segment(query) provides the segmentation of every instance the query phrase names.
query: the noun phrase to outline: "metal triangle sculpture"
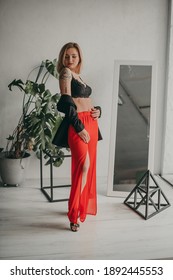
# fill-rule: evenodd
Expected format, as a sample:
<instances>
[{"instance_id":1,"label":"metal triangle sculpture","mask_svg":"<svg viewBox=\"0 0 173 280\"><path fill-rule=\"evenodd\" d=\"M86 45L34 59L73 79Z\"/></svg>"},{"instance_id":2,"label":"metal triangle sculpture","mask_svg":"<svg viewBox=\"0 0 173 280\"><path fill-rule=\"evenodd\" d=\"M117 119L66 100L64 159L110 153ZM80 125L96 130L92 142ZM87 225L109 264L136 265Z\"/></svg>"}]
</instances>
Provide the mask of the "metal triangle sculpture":
<instances>
[{"instance_id":1,"label":"metal triangle sculpture","mask_svg":"<svg viewBox=\"0 0 173 280\"><path fill-rule=\"evenodd\" d=\"M159 213L170 206L170 204L168 200L158 184L149 170L142 176L142 177L134 188L127 197L124 202L126 205L136 212L146 220Z\"/></svg>"}]
</instances>

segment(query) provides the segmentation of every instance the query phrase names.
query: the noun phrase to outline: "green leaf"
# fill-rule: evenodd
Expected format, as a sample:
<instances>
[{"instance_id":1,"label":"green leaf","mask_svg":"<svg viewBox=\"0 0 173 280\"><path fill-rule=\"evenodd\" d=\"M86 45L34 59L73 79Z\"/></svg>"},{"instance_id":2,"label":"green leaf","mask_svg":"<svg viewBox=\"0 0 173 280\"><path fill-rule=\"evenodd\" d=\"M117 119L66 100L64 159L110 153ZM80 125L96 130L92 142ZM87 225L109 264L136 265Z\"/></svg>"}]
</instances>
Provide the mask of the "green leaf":
<instances>
[{"instance_id":1,"label":"green leaf","mask_svg":"<svg viewBox=\"0 0 173 280\"><path fill-rule=\"evenodd\" d=\"M54 166L57 167L58 167L62 164L64 159L62 158L58 159L56 159L53 163Z\"/></svg>"},{"instance_id":2,"label":"green leaf","mask_svg":"<svg viewBox=\"0 0 173 280\"><path fill-rule=\"evenodd\" d=\"M38 110L41 108L42 103L40 99L37 99L35 103L35 107L37 111Z\"/></svg>"},{"instance_id":3,"label":"green leaf","mask_svg":"<svg viewBox=\"0 0 173 280\"><path fill-rule=\"evenodd\" d=\"M43 84L39 84L38 87L38 91L39 93L43 93L45 90L45 84L41 83Z\"/></svg>"},{"instance_id":4,"label":"green leaf","mask_svg":"<svg viewBox=\"0 0 173 280\"><path fill-rule=\"evenodd\" d=\"M46 129L47 128L52 132L53 125L52 125L48 122L46 120L45 125Z\"/></svg>"},{"instance_id":5,"label":"green leaf","mask_svg":"<svg viewBox=\"0 0 173 280\"><path fill-rule=\"evenodd\" d=\"M41 138L41 146L42 150L45 150L45 140L43 136Z\"/></svg>"},{"instance_id":6,"label":"green leaf","mask_svg":"<svg viewBox=\"0 0 173 280\"><path fill-rule=\"evenodd\" d=\"M51 98L52 95L51 94L50 90L47 89L44 93L43 96L45 101L46 100L48 99Z\"/></svg>"},{"instance_id":7,"label":"green leaf","mask_svg":"<svg viewBox=\"0 0 173 280\"><path fill-rule=\"evenodd\" d=\"M10 135L9 134L8 138L5 138L10 141L14 140L14 136Z\"/></svg>"},{"instance_id":8,"label":"green leaf","mask_svg":"<svg viewBox=\"0 0 173 280\"><path fill-rule=\"evenodd\" d=\"M20 79L16 80L15 78L8 86L9 90L12 91L12 86L16 86L22 91L24 91L23 85L24 85L23 81Z\"/></svg>"},{"instance_id":9,"label":"green leaf","mask_svg":"<svg viewBox=\"0 0 173 280\"><path fill-rule=\"evenodd\" d=\"M51 97L51 101L55 103L57 103L60 97L60 95L59 94L55 94Z\"/></svg>"},{"instance_id":10,"label":"green leaf","mask_svg":"<svg viewBox=\"0 0 173 280\"><path fill-rule=\"evenodd\" d=\"M29 80L28 79L26 83L25 92L26 94L30 94L35 96L38 92L38 84L33 82Z\"/></svg>"},{"instance_id":11,"label":"green leaf","mask_svg":"<svg viewBox=\"0 0 173 280\"><path fill-rule=\"evenodd\" d=\"M47 121L51 120L55 122L56 120L56 119L51 113L47 113L45 117L46 122Z\"/></svg>"},{"instance_id":12,"label":"green leaf","mask_svg":"<svg viewBox=\"0 0 173 280\"><path fill-rule=\"evenodd\" d=\"M40 115L39 113L38 117L40 120L44 120L45 114L44 110L43 109L40 111Z\"/></svg>"},{"instance_id":13,"label":"green leaf","mask_svg":"<svg viewBox=\"0 0 173 280\"><path fill-rule=\"evenodd\" d=\"M49 137L51 139L52 138L52 134L51 130L47 127L44 131L45 135Z\"/></svg>"},{"instance_id":14,"label":"green leaf","mask_svg":"<svg viewBox=\"0 0 173 280\"><path fill-rule=\"evenodd\" d=\"M47 59L45 62L45 66L49 73L55 77L56 78L58 78L58 74L56 66L57 66L57 59L54 59L53 62Z\"/></svg>"},{"instance_id":15,"label":"green leaf","mask_svg":"<svg viewBox=\"0 0 173 280\"><path fill-rule=\"evenodd\" d=\"M37 158L40 159L41 157L40 150L37 150L36 153Z\"/></svg>"}]
</instances>

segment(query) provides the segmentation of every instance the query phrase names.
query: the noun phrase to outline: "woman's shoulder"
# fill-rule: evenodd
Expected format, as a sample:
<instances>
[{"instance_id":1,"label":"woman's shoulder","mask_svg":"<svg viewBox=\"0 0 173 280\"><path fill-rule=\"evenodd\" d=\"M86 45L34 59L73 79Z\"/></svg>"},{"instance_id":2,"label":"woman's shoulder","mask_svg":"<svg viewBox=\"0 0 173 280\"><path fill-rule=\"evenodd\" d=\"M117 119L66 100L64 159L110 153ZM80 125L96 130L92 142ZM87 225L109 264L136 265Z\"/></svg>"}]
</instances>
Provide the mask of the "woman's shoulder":
<instances>
[{"instance_id":1,"label":"woman's shoulder","mask_svg":"<svg viewBox=\"0 0 173 280\"><path fill-rule=\"evenodd\" d=\"M64 67L59 74L59 78L62 79L72 79L72 75L71 71L68 67Z\"/></svg>"}]
</instances>

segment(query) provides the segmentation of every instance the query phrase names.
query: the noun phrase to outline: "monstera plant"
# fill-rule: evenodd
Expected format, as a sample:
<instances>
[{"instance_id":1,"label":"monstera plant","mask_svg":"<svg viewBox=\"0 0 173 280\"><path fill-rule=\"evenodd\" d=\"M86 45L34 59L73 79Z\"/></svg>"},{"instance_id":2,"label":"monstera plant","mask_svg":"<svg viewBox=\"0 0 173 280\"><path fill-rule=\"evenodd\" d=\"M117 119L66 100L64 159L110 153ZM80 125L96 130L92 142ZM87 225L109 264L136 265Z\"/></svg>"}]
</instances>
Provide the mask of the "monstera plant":
<instances>
[{"instance_id":1,"label":"monstera plant","mask_svg":"<svg viewBox=\"0 0 173 280\"><path fill-rule=\"evenodd\" d=\"M56 106L59 96L57 93L52 93L47 87L47 82L50 76L52 76L56 79L59 77L56 69L56 60L51 61L47 59L42 61L40 65L32 70L25 82L20 79L15 79L7 86L11 92L14 88L18 88L22 94L22 102L21 115L13 132L8 136L6 148L1 151L1 159L7 158L14 159L22 159L28 156L28 155L32 149L39 159L41 151L43 153L45 158L48 158L47 164L49 164L49 157L47 155L48 153L55 156L53 163L57 167L61 165L63 161L63 156L64 152L60 149L52 144L52 139L56 131L62 120L62 117L57 110ZM29 78L34 75L34 79Z\"/></svg>"}]
</instances>

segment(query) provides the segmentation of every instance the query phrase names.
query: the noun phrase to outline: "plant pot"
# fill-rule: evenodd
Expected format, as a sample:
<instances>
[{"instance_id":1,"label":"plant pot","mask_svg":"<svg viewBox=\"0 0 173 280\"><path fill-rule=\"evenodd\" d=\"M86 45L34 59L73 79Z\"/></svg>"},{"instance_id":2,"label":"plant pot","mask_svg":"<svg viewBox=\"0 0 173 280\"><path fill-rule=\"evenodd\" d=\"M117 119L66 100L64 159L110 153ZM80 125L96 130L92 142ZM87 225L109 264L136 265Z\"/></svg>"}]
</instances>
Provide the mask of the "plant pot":
<instances>
[{"instance_id":1,"label":"plant pot","mask_svg":"<svg viewBox=\"0 0 173 280\"><path fill-rule=\"evenodd\" d=\"M4 186L9 185L13 186L17 186L21 185L24 181L25 177L25 173L27 169L30 157L30 155L29 153L25 153L25 157L24 157L21 159L17 159L7 158L5 157L5 153L1 153L0 162L0 175Z\"/></svg>"}]
</instances>

